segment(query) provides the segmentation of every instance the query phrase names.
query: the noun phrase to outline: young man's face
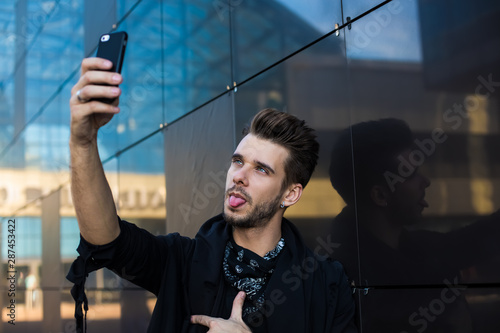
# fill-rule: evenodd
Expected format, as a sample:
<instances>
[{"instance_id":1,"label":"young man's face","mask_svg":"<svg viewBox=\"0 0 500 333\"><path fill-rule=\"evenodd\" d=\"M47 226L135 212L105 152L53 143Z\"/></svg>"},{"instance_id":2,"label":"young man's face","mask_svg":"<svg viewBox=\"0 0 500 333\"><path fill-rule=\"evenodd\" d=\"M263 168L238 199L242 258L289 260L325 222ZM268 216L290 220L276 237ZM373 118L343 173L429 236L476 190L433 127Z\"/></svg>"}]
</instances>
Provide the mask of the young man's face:
<instances>
[{"instance_id":1,"label":"young man's face","mask_svg":"<svg viewBox=\"0 0 500 333\"><path fill-rule=\"evenodd\" d=\"M270 141L259 138L249 133L239 144L233 155L231 165L227 173L226 190L224 201L224 214L226 222L236 227L248 228L264 226L278 213L280 203L283 199L282 185L285 178L284 164L289 154L285 148Z\"/></svg>"},{"instance_id":2,"label":"young man's face","mask_svg":"<svg viewBox=\"0 0 500 333\"><path fill-rule=\"evenodd\" d=\"M408 177L401 183L396 184L395 190L392 194L390 202L388 203L395 218L398 218L402 224L409 225L419 222L422 216L422 212L428 205L425 199L425 190L430 184L430 180L419 172L418 168L416 168L413 174ZM406 150L401 155L407 160L409 160L410 150Z\"/></svg>"}]
</instances>

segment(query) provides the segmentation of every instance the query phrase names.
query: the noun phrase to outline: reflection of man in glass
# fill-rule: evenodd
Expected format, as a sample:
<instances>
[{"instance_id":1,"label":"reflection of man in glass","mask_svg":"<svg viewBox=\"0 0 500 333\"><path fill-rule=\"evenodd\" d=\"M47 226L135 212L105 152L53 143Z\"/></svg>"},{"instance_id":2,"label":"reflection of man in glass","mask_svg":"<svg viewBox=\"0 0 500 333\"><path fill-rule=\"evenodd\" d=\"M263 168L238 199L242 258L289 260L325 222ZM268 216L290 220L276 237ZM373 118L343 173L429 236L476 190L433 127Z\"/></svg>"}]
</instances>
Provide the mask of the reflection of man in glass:
<instances>
[{"instance_id":1,"label":"reflection of man in glass","mask_svg":"<svg viewBox=\"0 0 500 333\"><path fill-rule=\"evenodd\" d=\"M431 182L419 172L418 167L422 162L422 146L415 139L407 123L397 119L384 119L355 124L341 133L333 149L330 171L331 183L347 204L335 220L333 234L335 241L342 244L333 255L344 264L347 274L361 285L373 288L361 301L364 332L422 332L469 332L473 329L463 289L457 286L461 279L461 270L500 253L498 238L500 226L497 213L467 227L444 233L422 230L408 231L422 220L422 211L429 206L424 195Z\"/></svg>"},{"instance_id":2,"label":"reflection of man in glass","mask_svg":"<svg viewBox=\"0 0 500 333\"><path fill-rule=\"evenodd\" d=\"M109 186L105 178L97 149L97 130L119 112L116 106L98 102L97 98L117 98L121 90L103 84L116 85L122 81L121 75L100 71L109 67L110 63L94 57L82 62L82 76L73 89L73 95L70 101L72 115L70 140L72 173L72 193L82 238L79 250L80 256L73 265L69 277L76 284L72 292L77 301L77 313L81 314L81 303L86 303L83 288L86 273L102 267L111 268L132 282L154 293L158 297L149 328L150 332L206 332L208 326L211 332L250 332L250 326L253 332L353 332L354 305L349 285L340 264L327 260L315 260L312 252L306 248L294 226L283 218L284 210L298 201L316 165L319 146L312 130L302 121L293 116L270 109L263 110L254 117L249 131L236 148L227 174L224 213L209 220L202 226L194 240L175 234L157 237L118 218Z\"/></svg>"}]
</instances>

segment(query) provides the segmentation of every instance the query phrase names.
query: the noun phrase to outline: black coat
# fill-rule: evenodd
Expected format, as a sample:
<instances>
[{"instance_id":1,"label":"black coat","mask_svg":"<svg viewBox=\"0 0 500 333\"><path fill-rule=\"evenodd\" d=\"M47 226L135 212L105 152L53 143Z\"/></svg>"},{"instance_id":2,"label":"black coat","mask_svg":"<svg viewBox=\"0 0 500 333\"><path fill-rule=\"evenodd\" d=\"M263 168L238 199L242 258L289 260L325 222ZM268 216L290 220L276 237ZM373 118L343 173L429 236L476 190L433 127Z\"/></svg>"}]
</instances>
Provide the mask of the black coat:
<instances>
[{"instance_id":1,"label":"black coat","mask_svg":"<svg viewBox=\"0 0 500 333\"><path fill-rule=\"evenodd\" d=\"M222 275L222 263L225 246L230 236L230 228L220 215L206 221L193 240L175 233L157 237L127 222L120 221L121 232L119 237L111 243L103 246L94 246L82 239L78 248L79 256L73 264L67 278L75 284L72 293L77 303L76 314L82 315L81 304L85 303L84 284L87 274L102 267L108 267L124 278L148 290L157 296L157 302L147 332L207 332L207 327L190 324L190 315L202 314L225 318L229 318L229 313L223 313L226 291L227 286ZM283 218L282 233L286 245L279 257L276 268L268 283L265 293L266 304L262 313L266 327L256 327L253 331L282 332L357 332L353 320L355 309L351 290L341 264L328 259L316 257L304 244L296 228L287 220Z\"/></svg>"}]
</instances>

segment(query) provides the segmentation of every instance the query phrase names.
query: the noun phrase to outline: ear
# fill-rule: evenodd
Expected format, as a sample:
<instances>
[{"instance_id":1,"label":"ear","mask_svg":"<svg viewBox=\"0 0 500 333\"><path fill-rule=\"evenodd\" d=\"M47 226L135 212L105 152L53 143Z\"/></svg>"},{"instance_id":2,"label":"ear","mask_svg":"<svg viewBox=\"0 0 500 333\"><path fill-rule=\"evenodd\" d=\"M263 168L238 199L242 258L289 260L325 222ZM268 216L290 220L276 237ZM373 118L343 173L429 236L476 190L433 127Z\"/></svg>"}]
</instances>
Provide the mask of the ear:
<instances>
[{"instance_id":1,"label":"ear","mask_svg":"<svg viewBox=\"0 0 500 333\"><path fill-rule=\"evenodd\" d=\"M372 201L376 206L383 207L387 207L390 199L389 197L388 189L382 186L378 185L375 185L371 188L370 193L370 197Z\"/></svg>"},{"instance_id":2,"label":"ear","mask_svg":"<svg viewBox=\"0 0 500 333\"><path fill-rule=\"evenodd\" d=\"M285 202L285 207L288 207L294 205L300 198L302 194L303 188L302 184L297 183L290 186L286 192L285 191L285 196L283 201Z\"/></svg>"}]
</instances>

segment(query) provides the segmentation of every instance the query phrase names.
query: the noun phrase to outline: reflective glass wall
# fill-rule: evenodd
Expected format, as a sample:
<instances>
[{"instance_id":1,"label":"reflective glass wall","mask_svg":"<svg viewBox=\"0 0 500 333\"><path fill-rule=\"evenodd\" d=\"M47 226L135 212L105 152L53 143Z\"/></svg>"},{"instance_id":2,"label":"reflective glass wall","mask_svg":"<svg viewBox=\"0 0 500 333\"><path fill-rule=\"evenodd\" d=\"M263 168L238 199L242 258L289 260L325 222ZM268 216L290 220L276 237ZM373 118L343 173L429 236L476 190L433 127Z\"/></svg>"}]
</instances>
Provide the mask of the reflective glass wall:
<instances>
[{"instance_id":1,"label":"reflective glass wall","mask_svg":"<svg viewBox=\"0 0 500 333\"><path fill-rule=\"evenodd\" d=\"M432 0L352 1L249 0L97 1L70 0L48 1L17 0L0 3L0 190L1 315L0 332L74 332L74 305L65 276L76 254L79 236L69 188L69 99L71 86L78 80L81 58L94 55L99 35L114 30L127 30L129 41L123 71L122 112L99 132L99 149L120 216L156 234L178 231L192 237L205 220L221 211L225 177L231 155L251 117L262 108L274 107L304 119L316 130L321 146L319 164L299 203L286 211L286 217L296 224L313 251L341 260L351 280L358 310L356 319L361 332L498 332L500 300L500 234L498 182L500 162L495 148L499 139L500 37L496 24L500 18L500 5L493 0L459 1ZM86 285L90 308L87 319L91 332L145 332L155 300L153 295L138 289L106 269L91 274Z\"/></svg>"},{"instance_id":2,"label":"reflective glass wall","mask_svg":"<svg viewBox=\"0 0 500 333\"><path fill-rule=\"evenodd\" d=\"M498 210L500 201L497 182L498 155L494 148L499 138L499 123L500 35L492 26L500 16L500 5L495 1L456 2L419 0L415 1L391 1L359 18L360 11L366 10L361 2L344 2L344 14L354 21L345 29L349 82L350 131L347 140L340 139L350 150L349 154L333 153L332 158L346 156L352 160L349 172L345 172L339 164L332 168L332 180L351 202L335 220L333 232L341 246L338 253L349 274L362 291L359 297L360 323L362 332L495 332L500 326L498 318L491 313L499 307L500 249L497 240L500 232ZM347 191L342 176L353 180L354 191Z\"/></svg>"}]
</instances>

